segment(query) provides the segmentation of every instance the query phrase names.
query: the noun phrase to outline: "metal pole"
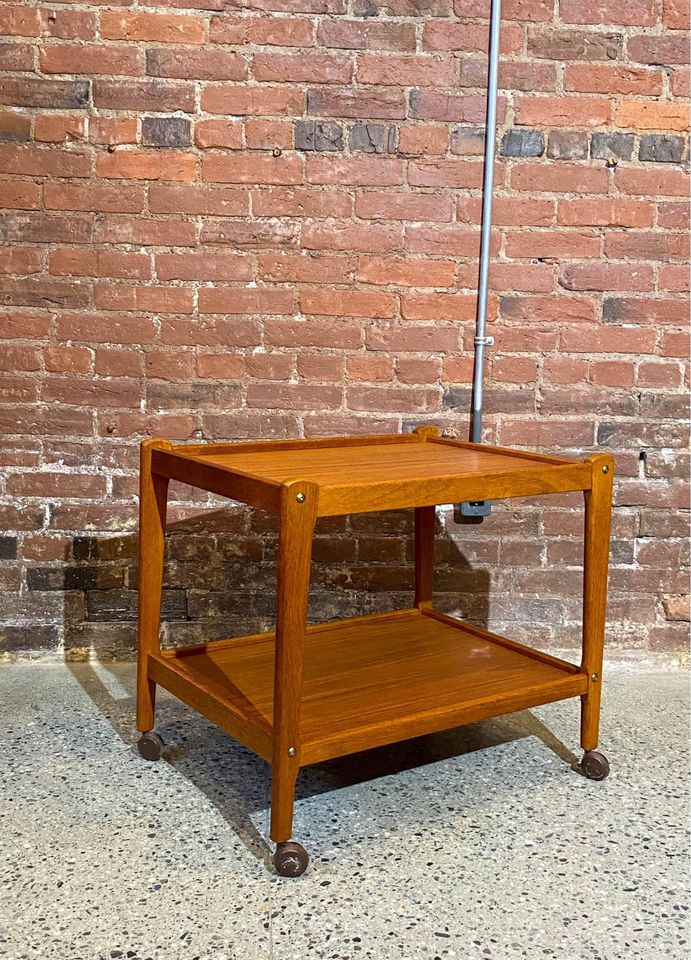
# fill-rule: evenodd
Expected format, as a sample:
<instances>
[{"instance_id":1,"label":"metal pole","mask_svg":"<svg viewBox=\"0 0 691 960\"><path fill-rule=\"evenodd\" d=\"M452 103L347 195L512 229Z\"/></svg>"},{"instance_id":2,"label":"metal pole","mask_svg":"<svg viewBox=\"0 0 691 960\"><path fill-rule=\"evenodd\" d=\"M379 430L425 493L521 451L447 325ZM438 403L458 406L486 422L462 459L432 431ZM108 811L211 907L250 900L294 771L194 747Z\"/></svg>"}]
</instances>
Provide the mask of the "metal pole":
<instances>
[{"instance_id":1,"label":"metal pole","mask_svg":"<svg viewBox=\"0 0 691 960\"><path fill-rule=\"evenodd\" d=\"M483 188L478 296L476 316L476 329L474 341L474 365L472 391L472 414L470 436L472 442L481 443L482 437L484 356L486 347L494 344L494 338L486 334L493 196L496 141L498 81L500 48L501 0L492 0L491 5L489 36L489 50ZM486 501L457 504L455 515L457 521L467 518L475 518L478 523L491 512L491 503Z\"/></svg>"},{"instance_id":2,"label":"metal pole","mask_svg":"<svg viewBox=\"0 0 691 960\"><path fill-rule=\"evenodd\" d=\"M470 440L481 443L483 406L484 347L493 344L493 338L486 336L486 329L491 235L495 156L501 12L501 0L492 0L491 8L485 145L479 279L476 323L475 350L472 397L472 418Z\"/></svg>"}]
</instances>

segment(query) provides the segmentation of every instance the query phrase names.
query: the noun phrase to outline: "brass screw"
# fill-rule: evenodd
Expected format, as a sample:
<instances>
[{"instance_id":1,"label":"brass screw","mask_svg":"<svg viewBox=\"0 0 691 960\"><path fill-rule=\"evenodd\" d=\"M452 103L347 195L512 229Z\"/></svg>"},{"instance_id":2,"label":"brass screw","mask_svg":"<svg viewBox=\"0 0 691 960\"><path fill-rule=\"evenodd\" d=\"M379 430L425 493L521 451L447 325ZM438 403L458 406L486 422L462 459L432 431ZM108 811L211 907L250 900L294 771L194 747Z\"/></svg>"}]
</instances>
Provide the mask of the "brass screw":
<instances>
[{"instance_id":1,"label":"brass screw","mask_svg":"<svg viewBox=\"0 0 691 960\"><path fill-rule=\"evenodd\" d=\"M299 493L296 495L296 499L298 503L302 503L304 502L306 498L304 493Z\"/></svg>"},{"instance_id":2,"label":"brass screw","mask_svg":"<svg viewBox=\"0 0 691 960\"><path fill-rule=\"evenodd\" d=\"M607 474L609 471L609 466L606 465L602 467L602 472L603 474Z\"/></svg>"},{"instance_id":3,"label":"brass screw","mask_svg":"<svg viewBox=\"0 0 691 960\"><path fill-rule=\"evenodd\" d=\"M295 757L297 752L295 747L289 747L288 750L288 756L292 758L293 757Z\"/></svg>"},{"instance_id":4,"label":"brass screw","mask_svg":"<svg viewBox=\"0 0 691 960\"><path fill-rule=\"evenodd\" d=\"M618 160L615 158L611 157L609 158L608 158L606 162L606 166L611 169L616 168L618 164Z\"/></svg>"},{"instance_id":5,"label":"brass screw","mask_svg":"<svg viewBox=\"0 0 691 960\"><path fill-rule=\"evenodd\" d=\"M591 681L593 682L597 682L599 679L599 674L597 673L593 673L591 676Z\"/></svg>"}]
</instances>

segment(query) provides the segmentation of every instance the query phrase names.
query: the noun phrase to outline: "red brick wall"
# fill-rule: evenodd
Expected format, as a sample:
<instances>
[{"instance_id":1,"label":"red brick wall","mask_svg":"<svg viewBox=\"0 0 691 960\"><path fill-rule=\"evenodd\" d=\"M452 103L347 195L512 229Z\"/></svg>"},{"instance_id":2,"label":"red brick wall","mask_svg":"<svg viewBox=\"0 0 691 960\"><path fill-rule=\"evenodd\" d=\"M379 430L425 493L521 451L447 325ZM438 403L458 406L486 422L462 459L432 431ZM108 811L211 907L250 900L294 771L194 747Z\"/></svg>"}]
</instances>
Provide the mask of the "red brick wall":
<instances>
[{"instance_id":1,"label":"red brick wall","mask_svg":"<svg viewBox=\"0 0 691 960\"><path fill-rule=\"evenodd\" d=\"M145 435L214 440L406 429L427 419L466 435L477 267L488 0L175 0L165 3L30 3L0 5L0 172L0 255L3 478L0 482L0 650L119 653L132 649L135 586L136 442ZM687 4L677 0L506 0L491 315L495 343L487 369L487 440L566 451L612 450L618 461L610 618L610 650L677 652L685 643L685 467L686 249ZM485 623L562 648L577 645L581 518L578 498L500 506L483 526L439 528L439 602ZM203 536L198 518L182 522L194 492L178 489L167 574L166 627L174 641L252 628L270 621L275 531L264 518L196 500L195 514L211 510L212 537ZM321 526L316 548L313 615L330 616L407 602L410 583L409 517L399 515L346 518Z\"/></svg>"}]
</instances>

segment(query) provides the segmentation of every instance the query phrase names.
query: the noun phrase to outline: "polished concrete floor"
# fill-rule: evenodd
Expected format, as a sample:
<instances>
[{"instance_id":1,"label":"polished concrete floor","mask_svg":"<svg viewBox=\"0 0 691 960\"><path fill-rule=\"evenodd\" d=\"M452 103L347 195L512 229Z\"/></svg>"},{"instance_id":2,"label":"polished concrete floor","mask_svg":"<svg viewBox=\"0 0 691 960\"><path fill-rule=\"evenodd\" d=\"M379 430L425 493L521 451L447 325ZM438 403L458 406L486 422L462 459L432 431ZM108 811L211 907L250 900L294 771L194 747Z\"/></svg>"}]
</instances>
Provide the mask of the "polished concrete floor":
<instances>
[{"instance_id":1,"label":"polished concrete floor","mask_svg":"<svg viewBox=\"0 0 691 960\"><path fill-rule=\"evenodd\" d=\"M416 960L550 960L657 960L688 957L688 677L682 673L635 673L616 667L606 677L602 745L612 764L611 777L603 783L589 782L570 767L577 758L578 703L571 701L310 768L300 778L295 834L313 856L308 872L299 880L285 880L270 873L267 842L267 765L171 697L161 695L158 728L168 745L165 761L146 764L134 749L132 665L0 665L0 957L12 960L298 960Z\"/></svg>"}]
</instances>

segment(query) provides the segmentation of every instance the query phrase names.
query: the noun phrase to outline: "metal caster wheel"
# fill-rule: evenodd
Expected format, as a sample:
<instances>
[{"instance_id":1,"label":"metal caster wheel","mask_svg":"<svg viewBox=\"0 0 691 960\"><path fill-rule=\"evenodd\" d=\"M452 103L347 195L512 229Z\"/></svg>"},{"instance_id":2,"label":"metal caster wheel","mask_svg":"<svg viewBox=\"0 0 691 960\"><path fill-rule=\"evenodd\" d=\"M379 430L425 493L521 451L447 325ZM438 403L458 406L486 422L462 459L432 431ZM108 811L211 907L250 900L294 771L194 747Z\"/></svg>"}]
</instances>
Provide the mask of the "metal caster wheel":
<instances>
[{"instance_id":1,"label":"metal caster wheel","mask_svg":"<svg viewBox=\"0 0 691 960\"><path fill-rule=\"evenodd\" d=\"M141 756L148 761L156 761L160 759L162 751L165 745L163 740L158 734L153 731L143 732L138 742L138 749Z\"/></svg>"},{"instance_id":2,"label":"metal caster wheel","mask_svg":"<svg viewBox=\"0 0 691 960\"><path fill-rule=\"evenodd\" d=\"M286 841L278 844L273 856L273 864L278 874L285 877L297 877L303 874L306 869L309 862L309 856L303 847L299 843L291 841Z\"/></svg>"},{"instance_id":3,"label":"metal caster wheel","mask_svg":"<svg viewBox=\"0 0 691 960\"><path fill-rule=\"evenodd\" d=\"M583 756L581 763L581 768L585 776L589 779L599 781L604 780L609 774L610 770L609 763L605 755L597 751L586 751Z\"/></svg>"}]
</instances>

